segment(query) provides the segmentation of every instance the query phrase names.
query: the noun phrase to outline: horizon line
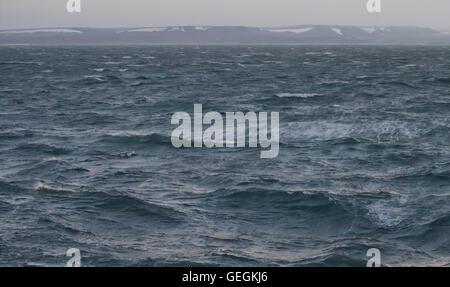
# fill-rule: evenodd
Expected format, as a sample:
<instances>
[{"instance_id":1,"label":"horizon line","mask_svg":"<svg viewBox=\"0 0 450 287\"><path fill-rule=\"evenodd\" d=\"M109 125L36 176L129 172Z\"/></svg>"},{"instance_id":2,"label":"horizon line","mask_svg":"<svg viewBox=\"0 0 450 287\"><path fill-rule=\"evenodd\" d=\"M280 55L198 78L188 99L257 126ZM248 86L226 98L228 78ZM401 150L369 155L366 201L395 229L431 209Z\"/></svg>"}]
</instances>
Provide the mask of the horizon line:
<instances>
[{"instance_id":1,"label":"horizon line","mask_svg":"<svg viewBox=\"0 0 450 287\"><path fill-rule=\"evenodd\" d=\"M0 31L28 30L43 29L73 28L82 29L119 29L142 28L157 28L180 27L233 27L256 28L263 28L267 29L272 28L290 28L302 26L324 26L347 27L352 27L365 28L378 27L401 28L418 28L429 29L438 31L443 32L449 32L450 28L433 28L424 26L412 25L358 25L336 24L299 24L283 26L263 26L241 25L209 25L206 24L202 25L168 25L146 26L115 26L103 26L99 27L91 26L70 26L66 25L60 26L41 26L37 27L17 28L0 28Z\"/></svg>"}]
</instances>

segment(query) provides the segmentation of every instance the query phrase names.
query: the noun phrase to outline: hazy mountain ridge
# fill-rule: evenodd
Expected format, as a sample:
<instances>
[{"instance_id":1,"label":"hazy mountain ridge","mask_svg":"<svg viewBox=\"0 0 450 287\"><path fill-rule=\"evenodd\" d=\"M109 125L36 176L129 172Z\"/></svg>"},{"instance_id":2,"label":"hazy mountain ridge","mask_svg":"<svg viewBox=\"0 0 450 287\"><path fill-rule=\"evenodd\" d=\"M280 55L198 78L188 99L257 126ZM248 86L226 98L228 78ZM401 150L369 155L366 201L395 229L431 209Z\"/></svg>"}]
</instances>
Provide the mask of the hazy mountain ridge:
<instances>
[{"instance_id":1,"label":"hazy mountain ridge","mask_svg":"<svg viewBox=\"0 0 450 287\"><path fill-rule=\"evenodd\" d=\"M0 44L450 44L450 35L433 29L417 27L373 27L310 25L300 25L300 26L265 28L237 26L181 26L159 27L121 28L52 28L9 30L0 30Z\"/></svg>"}]
</instances>

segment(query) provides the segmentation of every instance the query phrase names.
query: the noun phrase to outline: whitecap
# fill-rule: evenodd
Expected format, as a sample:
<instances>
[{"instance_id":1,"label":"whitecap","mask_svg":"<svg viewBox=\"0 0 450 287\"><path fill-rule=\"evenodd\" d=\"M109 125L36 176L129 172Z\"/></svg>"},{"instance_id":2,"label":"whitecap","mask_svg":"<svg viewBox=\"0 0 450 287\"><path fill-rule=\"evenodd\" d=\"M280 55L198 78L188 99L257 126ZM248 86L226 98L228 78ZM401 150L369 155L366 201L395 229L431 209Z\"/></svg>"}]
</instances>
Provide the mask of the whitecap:
<instances>
[{"instance_id":1,"label":"whitecap","mask_svg":"<svg viewBox=\"0 0 450 287\"><path fill-rule=\"evenodd\" d=\"M401 197L398 201L394 200L380 200L374 203L367 206L368 215L373 221L377 225L381 227L386 227L391 228L397 226L403 222L406 218L408 214L403 207L407 202L407 197Z\"/></svg>"},{"instance_id":2,"label":"whitecap","mask_svg":"<svg viewBox=\"0 0 450 287\"><path fill-rule=\"evenodd\" d=\"M408 68L413 68L418 66L415 64L405 64L407 65L402 65L398 67L400 68L404 69L403 68L407 69Z\"/></svg>"},{"instance_id":3,"label":"whitecap","mask_svg":"<svg viewBox=\"0 0 450 287\"><path fill-rule=\"evenodd\" d=\"M362 138L371 140L375 142L397 142L420 137L427 133L431 128L422 125L396 121L371 122L363 123L341 123L321 121L315 122L293 122L285 124L280 128L280 132L285 139L295 141L301 139L330 140L351 137Z\"/></svg>"},{"instance_id":4,"label":"whitecap","mask_svg":"<svg viewBox=\"0 0 450 287\"><path fill-rule=\"evenodd\" d=\"M84 76L83 77L83 78L88 79L94 79L98 81L104 81L103 77L100 75L86 75Z\"/></svg>"},{"instance_id":5,"label":"whitecap","mask_svg":"<svg viewBox=\"0 0 450 287\"><path fill-rule=\"evenodd\" d=\"M251 57L251 55L249 54L244 54L240 55L232 56L235 58L240 58Z\"/></svg>"},{"instance_id":6,"label":"whitecap","mask_svg":"<svg viewBox=\"0 0 450 287\"><path fill-rule=\"evenodd\" d=\"M321 94L313 93L280 93L276 95L276 96L280 98L310 98L318 96L321 96Z\"/></svg>"},{"instance_id":7,"label":"whitecap","mask_svg":"<svg viewBox=\"0 0 450 287\"><path fill-rule=\"evenodd\" d=\"M122 63L120 62L109 61L104 63L106 65L118 65Z\"/></svg>"},{"instance_id":8,"label":"whitecap","mask_svg":"<svg viewBox=\"0 0 450 287\"><path fill-rule=\"evenodd\" d=\"M34 187L34 190L38 192L47 191L67 192L75 192L75 191L71 189L67 189L63 188L53 187L42 182L38 182Z\"/></svg>"},{"instance_id":9,"label":"whitecap","mask_svg":"<svg viewBox=\"0 0 450 287\"><path fill-rule=\"evenodd\" d=\"M326 85L331 84L349 84L349 82L348 81L340 80L326 80L322 82L319 83L322 84L328 84Z\"/></svg>"}]
</instances>

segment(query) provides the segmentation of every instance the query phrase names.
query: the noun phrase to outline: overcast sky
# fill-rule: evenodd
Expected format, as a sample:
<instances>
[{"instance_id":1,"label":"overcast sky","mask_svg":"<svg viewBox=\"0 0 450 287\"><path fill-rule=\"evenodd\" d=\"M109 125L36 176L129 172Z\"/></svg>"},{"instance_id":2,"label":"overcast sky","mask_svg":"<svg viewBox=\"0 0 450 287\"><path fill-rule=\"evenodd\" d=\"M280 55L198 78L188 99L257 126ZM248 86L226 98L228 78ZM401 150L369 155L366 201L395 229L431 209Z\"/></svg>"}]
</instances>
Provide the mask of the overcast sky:
<instances>
[{"instance_id":1,"label":"overcast sky","mask_svg":"<svg viewBox=\"0 0 450 287\"><path fill-rule=\"evenodd\" d=\"M0 0L0 29L11 29L45 27L134 27L157 26L210 25L282 26L308 24L358 25L362 26L385 25L411 25L450 30L450 0L381 0L382 8L382 13L369 14L366 9L367 0L81 0L82 6L82 13L70 14L66 11L66 0Z\"/></svg>"}]
</instances>

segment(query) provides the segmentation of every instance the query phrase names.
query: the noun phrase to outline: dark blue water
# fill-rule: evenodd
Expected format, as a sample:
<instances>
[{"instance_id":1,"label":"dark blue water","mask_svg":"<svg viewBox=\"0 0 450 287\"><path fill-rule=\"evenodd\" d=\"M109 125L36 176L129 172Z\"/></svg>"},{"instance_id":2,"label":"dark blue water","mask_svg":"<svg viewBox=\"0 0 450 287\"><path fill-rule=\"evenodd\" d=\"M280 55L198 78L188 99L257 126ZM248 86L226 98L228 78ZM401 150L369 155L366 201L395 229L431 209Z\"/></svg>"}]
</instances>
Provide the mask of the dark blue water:
<instances>
[{"instance_id":1,"label":"dark blue water","mask_svg":"<svg viewBox=\"0 0 450 287\"><path fill-rule=\"evenodd\" d=\"M194 265L273 266L365 266L367 248L380 248L384 265L447 265L450 261L450 47L288 47L171 47L0 47L0 265L24 265L65 266L67 248L80 248L83 266L190 266ZM193 112L194 103L203 104L203 111L278 111L280 115L280 153L276 159L260 159L260 149L175 149L170 141L172 114L178 111Z\"/></svg>"}]
</instances>

